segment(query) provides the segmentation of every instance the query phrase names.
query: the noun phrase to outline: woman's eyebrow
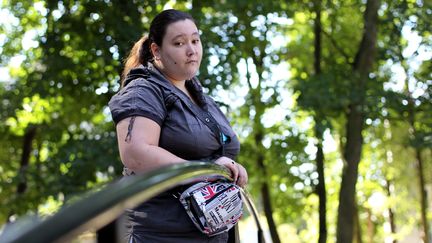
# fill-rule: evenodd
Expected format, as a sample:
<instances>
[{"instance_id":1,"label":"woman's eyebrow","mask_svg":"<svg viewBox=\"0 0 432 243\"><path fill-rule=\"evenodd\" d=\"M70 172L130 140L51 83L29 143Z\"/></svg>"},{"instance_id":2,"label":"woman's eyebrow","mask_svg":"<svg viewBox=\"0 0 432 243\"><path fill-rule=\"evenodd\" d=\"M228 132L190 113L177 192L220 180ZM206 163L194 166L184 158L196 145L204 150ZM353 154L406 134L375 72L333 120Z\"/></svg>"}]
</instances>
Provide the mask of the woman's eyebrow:
<instances>
[{"instance_id":1,"label":"woman's eyebrow","mask_svg":"<svg viewBox=\"0 0 432 243\"><path fill-rule=\"evenodd\" d=\"M182 33L183 34L179 34L175 36L172 38L173 40L181 37L188 36L186 34ZM192 36L199 36L199 33L198 32L194 32L193 34L192 32Z\"/></svg>"}]
</instances>

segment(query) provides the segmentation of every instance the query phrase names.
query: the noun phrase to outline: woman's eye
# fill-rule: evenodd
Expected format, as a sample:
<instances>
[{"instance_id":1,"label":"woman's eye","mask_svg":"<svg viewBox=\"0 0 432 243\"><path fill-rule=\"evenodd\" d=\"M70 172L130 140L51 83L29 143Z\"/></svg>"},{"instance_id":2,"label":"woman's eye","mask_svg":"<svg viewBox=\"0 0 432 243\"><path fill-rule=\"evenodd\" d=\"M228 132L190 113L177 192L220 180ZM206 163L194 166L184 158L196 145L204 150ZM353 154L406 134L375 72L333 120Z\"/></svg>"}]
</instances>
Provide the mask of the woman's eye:
<instances>
[{"instance_id":1,"label":"woman's eye","mask_svg":"<svg viewBox=\"0 0 432 243\"><path fill-rule=\"evenodd\" d=\"M200 42L200 40L198 39L196 39L191 42L194 44L196 44Z\"/></svg>"},{"instance_id":2,"label":"woman's eye","mask_svg":"<svg viewBox=\"0 0 432 243\"><path fill-rule=\"evenodd\" d=\"M184 44L181 42L175 42L174 45L177 46L182 46Z\"/></svg>"}]
</instances>

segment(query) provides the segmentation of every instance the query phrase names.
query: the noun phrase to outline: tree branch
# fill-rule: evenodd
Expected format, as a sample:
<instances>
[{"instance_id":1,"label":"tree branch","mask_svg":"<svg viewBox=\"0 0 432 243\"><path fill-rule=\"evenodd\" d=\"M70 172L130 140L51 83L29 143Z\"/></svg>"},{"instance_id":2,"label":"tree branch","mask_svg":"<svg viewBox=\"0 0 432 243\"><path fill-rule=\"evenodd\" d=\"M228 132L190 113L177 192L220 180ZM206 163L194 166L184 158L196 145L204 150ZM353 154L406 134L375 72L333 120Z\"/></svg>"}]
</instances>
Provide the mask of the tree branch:
<instances>
[{"instance_id":1,"label":"tree branch","mask_svg":"<svg viewBox=\"0 0 432 243\"><path fill-rule=\"evenodd\" d=\"M322 33L329 39L331 43L341 55L345 58L347 63L351 65L354 63L350 61L350 56L346 53L344 51L337 43L332 36L323 29L322 28Z\"/></svg>"}]
</instances>

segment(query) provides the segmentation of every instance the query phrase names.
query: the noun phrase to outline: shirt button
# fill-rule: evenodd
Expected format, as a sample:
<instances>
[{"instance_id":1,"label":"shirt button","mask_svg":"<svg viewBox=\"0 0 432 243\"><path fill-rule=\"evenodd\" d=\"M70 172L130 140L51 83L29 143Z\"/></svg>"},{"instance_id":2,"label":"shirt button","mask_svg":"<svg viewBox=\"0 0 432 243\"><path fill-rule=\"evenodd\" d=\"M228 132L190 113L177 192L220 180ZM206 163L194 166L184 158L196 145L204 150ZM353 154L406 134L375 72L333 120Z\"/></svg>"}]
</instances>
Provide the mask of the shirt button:
<instances>
[{"instance_id":1,"label":"shirt button","mask_svg":"<svg viewBox=\"0 0 432 243\"><path fill-rule=\"evenodd\" d=\"M206 123L207 122L210 122L209 118L205 118Z\"/></svg>"}]
</instances>

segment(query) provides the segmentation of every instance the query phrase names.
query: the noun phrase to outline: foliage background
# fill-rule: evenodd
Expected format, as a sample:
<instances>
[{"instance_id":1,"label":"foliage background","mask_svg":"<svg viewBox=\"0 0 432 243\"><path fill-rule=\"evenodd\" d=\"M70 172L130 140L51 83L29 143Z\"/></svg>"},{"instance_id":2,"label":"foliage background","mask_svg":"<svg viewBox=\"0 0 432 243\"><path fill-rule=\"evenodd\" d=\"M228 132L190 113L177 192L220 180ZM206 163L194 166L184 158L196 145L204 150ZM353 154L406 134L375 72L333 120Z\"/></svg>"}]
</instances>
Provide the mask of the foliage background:
<instances>
[{"instance_id":1,"label":"foliage background","mask_svg":"<svg viewBox=\"0 0 432 243\"><path fill-rule=\"evenodd\" d=\"M261 210L266 210L265 187L270 198L272 213L282 242L294 241L309 242L318 240L318 175L315 163L318 139L315 132L318 116L321 126L325 163L324 167L327 208L328 242L335 242L341 175L344 163L343 146L346 142L346 114L348 105L358 94L352 85L352 66L361 39L366 1L207 1L108 0L102 1L71 0L57 1L25 1L3 0L0 9L0 93L1 97L0 128L0 222L4 223L30 212L41 215L50 214L67 201L104 183L119 177L122 168L118 154L115 131L107 106L110 97L118 91L122 62L134 42L147 32L151 18L163 9L173 7L189 11L196 19L201 30L205 53L199 76L206 89L222 106L242 141L242 151L238 160L246 166L250 175L249 189ZM380 242L405 239L421 228L421 195L418 180L420 170L424 173L428 222L431 218L432 153L432 74L431 2L425 1L389 1L380 2L376 56L366 82L362 157L359 166L356 191L358 230L356 241ZM314 70L314 22L318 2L321 7L322 41L321 73L317 75ZM418 170L419 157L423 167Z\"/></svg>"}]
</instances>

